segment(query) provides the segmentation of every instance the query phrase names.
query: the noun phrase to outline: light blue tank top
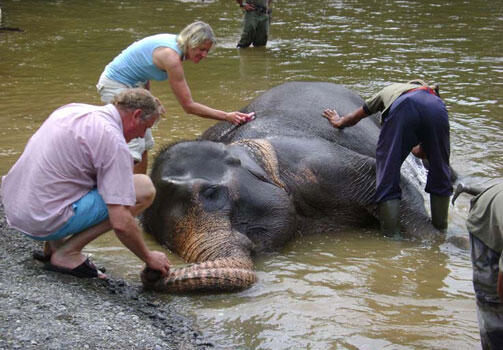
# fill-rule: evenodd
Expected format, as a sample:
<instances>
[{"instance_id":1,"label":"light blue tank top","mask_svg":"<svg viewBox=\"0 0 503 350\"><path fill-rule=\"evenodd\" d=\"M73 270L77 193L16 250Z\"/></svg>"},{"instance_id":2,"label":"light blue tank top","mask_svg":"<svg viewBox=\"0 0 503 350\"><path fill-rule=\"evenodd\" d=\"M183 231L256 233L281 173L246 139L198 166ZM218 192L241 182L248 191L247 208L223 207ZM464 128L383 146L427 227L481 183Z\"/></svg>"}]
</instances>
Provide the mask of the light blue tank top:
<instances>
[{"instance_id":1,"label":"light blue tank top","mask_svg":"<svg viewBox=\"0 0 503 350\"><path fill-rule=\"evenodd\" d=\"M167 73L154 65L152 55L154 50L159 47L167 47L176 51L181 57L182 53L176 42L176 35L172 34L158 34L141 39L133 43L125 49L106 66L104 72L106 77L132 87L138 83L142 83L151 80L162 81L168 79Z\"/></svg>"}]
</instances>

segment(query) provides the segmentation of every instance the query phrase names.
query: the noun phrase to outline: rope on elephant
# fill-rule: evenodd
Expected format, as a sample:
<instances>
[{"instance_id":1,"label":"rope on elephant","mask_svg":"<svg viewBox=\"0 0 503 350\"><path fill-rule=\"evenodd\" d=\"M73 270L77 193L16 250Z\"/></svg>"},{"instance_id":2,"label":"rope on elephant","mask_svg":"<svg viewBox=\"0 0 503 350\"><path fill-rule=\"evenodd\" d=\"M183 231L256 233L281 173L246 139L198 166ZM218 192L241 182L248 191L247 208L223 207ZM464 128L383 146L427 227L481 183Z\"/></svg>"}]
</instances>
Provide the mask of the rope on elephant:
<instances>
[{"instance_id":1,"label":"rope on elephant","mask_svg":"<svg viewBox=\"0 0 503 350\"><path fill-rule=\"evenodd\" d=\"M287 192L288 192L287 188L280 178L279 173L279 169L277 156L275 151L271 143L263 139L243 139L231 144L236 145L242 145L250 150L250 153L254 158L257 162L262 164L264 169L269 176L273 183Z\"/></svg>"}]
</instances>

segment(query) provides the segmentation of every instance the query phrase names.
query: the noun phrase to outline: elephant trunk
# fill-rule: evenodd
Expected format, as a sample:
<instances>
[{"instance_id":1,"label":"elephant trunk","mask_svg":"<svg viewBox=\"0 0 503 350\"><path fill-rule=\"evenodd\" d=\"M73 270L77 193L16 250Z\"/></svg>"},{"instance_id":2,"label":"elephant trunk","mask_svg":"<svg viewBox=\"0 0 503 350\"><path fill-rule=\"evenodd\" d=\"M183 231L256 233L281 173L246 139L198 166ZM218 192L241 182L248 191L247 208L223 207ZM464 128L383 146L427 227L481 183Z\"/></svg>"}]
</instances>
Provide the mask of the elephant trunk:
<instances>
[{"instance_id":1,"label":"elephant trunk","mask_svg":"<svg viewBox=\"0 0 503 350\"><path fill-rule=\"evenodd\" d=\"M146 267L141 274L141 279L145 289L168 293L207 292L228 292L241 290L247 288L256 282L257 278L252 269L252 262L250 258L246 259L243 257L236 258L232 257L209 261L170 271L167 277L162 277L159 272Z\"/></svg>"},{"instance_id":2,"label":"elephant trunk","mask_svg":"<svg viewBox=\"0 0 503 350\"><path fill-rule=\"evenodd\" d=\"M159 272L146 268L140 273L144 288L167 293L208 292L236 291L244 289L252 285L257 279L256 275L253 270L251 255L253 244L244 234L232 229L228 217L220 213L208 213L196 206L179 221L171 235L172 239L169 243L169 247L177 252L185 261L195 263L189 266L170 270L168 276L162 277Z\"/></svg>"},{"instance_id":3,"label":"elephant trunk","mask_svg":"<svg viewBox=\"0 0 503 350\"><path fill-rule=\"evenodd\" d=\"M228 213L219 212L211 213L206 212L198 206L196 206L186 214L184 218L175 225L174 232L170 235L172 238L168 245L172 249L176 251L184 260L190 263L200 263L219 259L232 257L236 259L249 259L251 252L253 248L253 244L247 236L233 229L230 222Z\"/></svg>"}]
</instances>

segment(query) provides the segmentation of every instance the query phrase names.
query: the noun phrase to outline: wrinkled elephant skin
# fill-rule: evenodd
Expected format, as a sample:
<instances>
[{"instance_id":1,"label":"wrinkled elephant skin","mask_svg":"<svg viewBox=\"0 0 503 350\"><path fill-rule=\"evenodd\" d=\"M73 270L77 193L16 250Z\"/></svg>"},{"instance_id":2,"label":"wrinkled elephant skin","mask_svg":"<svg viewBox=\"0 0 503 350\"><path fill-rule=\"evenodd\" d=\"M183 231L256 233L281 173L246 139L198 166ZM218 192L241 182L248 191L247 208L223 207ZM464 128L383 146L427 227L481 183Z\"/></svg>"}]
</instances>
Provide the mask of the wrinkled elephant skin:
<instances>
[{"instance_id":1,"label":"wrinkled elephant skin","mask_svg":"<svg viewBox=\"0 0 503 350\"><path fill-rule=\"evenodd\" d=\"M201 140L177 143L163 149L155 159L151 175L157 191L153 205L144 213L143 222L145 230L193 265L172 271L168 277L160 278L155 273L143 272L142 279L147 288L168 292L211 291L231 291L248 287L257 280L253 271L252 255L280 248L298 232L305 235L314 232L336 231L346 227L378 227L377 209L373 201L375 190L375 150L379 132L379 127L375 116L364 119L355 126L341 130L335 129L321 115L324 108L334 108L342 115L362 105L363 101L359 96L342 86L326 83L293 82L280 85L266 92L251 102L243 111L256 113L256 119L238 127L219 122L204 133ZM402 168L402 187L401 221L406 236L413 237L432 237L438 234L431 224L425 209L417 174L424 172L419 162L407 161Z\"/></svg>"}]
</instances>

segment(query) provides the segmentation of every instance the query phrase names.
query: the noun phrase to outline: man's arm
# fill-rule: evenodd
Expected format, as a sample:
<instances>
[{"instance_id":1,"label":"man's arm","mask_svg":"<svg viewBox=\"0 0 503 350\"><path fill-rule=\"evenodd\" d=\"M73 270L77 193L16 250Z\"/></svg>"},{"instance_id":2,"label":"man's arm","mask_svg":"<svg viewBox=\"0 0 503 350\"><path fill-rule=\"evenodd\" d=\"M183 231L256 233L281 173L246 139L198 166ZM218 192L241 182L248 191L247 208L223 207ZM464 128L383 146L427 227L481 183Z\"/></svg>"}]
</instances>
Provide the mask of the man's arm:
<instances>
[{"instance_id":1,"label":"man's arm","mask_svg":"<svg viewBox=\"0 0 503 350\"><path fill-rule=\"evenodd\" d=\"M341 129L348 126L352 126L358 123L362 119L368 116L368 115L362 106L352 112L342 117L334 110L330 109L325 110L322 115L327 118L333 127Z\"/></svg>"},{"instance_id":2,"label":"man's arm","mask_svg":"<svg viewBox=\"0 0 503 350\"><path fill-rule=\"evenodd\" d=\"M169 261L163 252L149 250L143 239L141 232L135 219L128 208L122 205L107 205L109 214L109 218L112 228L121 242L140 259L146 263L148 267L161 272L163 276L167 275L169 271L170 265Z\"/></svg>"}]
</instances>

